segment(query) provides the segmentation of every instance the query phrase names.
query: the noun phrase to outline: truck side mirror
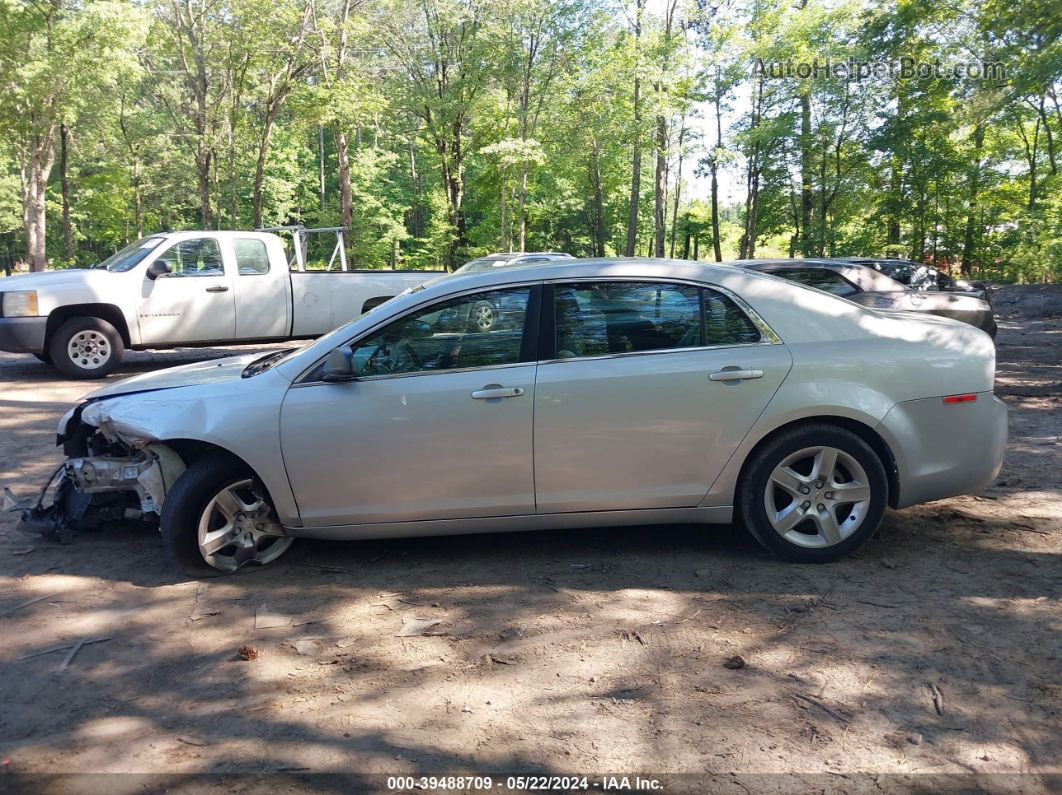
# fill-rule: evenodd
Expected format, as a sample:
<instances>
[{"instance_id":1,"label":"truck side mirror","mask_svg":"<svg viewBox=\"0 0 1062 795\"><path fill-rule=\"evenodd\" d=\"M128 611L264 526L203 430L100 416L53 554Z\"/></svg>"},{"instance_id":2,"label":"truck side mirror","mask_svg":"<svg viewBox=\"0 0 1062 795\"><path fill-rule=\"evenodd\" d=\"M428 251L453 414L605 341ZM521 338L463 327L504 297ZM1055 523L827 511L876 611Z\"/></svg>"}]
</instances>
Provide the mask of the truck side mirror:
<instances>
[{"instance_id":1,"label":"truck side mirror","mask_svg":"<svg viewBox=\"0 0 1062 795\"><path fill-rule=\"evenodd\" d=\"M149 264L146 275L148 279L153 280L157 279L160 276L173 272L169 264L163 260L158 259Z\"/></svg>"},{"instance_id":2,"label":"truck side mirror","mask_svg":"<svg viewBox=\"0 0 1062 795\"><path fill-rule=\"evenodd\" d=\"M356 379L356 375L353 362L353 352L349 346L341 346L330 351L326 359L322 376L322 380L329 383L335 383L351 381Z\"/></svg>"}]
</instances>

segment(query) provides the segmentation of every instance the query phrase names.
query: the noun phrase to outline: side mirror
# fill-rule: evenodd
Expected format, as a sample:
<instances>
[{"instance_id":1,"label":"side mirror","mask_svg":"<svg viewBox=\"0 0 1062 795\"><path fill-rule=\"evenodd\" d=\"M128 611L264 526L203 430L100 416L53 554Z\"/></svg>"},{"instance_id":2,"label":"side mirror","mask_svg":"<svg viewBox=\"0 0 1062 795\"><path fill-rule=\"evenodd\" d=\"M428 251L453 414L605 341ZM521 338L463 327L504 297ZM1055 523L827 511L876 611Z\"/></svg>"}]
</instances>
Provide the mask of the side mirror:
<instances>
[{"instance_id":1,"label":"side mirror","mask_svg":"<svg viewBox=\"0 0 1062 795\"><path fill-rule=\"evenodd\" d=\"M148 267L146 274L148 279L154 280L163 275L170 274L172 270L169 264L160 259L155 259Z\"/></svg>"},{"instance_id":2,"label":"side mirror","mask_svg":"<svg viewBox=\"0 0 1062 795\"><path fill-rule=\"evenodd\" d=\"M353 352L349 346L341 346L330 351L326 359L322 380L329 383L345 382L355 380L356 376L353 360Z\"/></svg>"}]
</instances>

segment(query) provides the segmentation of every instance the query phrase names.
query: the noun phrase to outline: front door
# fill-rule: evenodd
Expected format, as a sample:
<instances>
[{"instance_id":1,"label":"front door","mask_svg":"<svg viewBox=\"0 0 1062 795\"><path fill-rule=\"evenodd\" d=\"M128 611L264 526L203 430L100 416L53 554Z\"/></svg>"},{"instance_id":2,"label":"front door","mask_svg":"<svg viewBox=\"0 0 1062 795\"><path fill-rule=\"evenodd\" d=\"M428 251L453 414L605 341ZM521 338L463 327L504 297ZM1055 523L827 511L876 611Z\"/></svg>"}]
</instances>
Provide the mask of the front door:
<instances>
[{"instance_id":1,"label":"front door","mask_svg":"<svg viewBox=\"0 0 1062 795\"><path fill-rule=\"evenodd\" d=\"M532 439L537 311L528 311L538 287L519 287L452 298L413 312L351 344L357 381L325 384L314 371L288 391L281 412L281 440L284 462L305 527L387 522L534 514L534 481Z\"/></svg>"},{"instance_id":2,"label":"front door","mask_svg":"<svg viewBox=\"0 0 1062 795\"><path fill-rule=\"evenodd\" d=\"M785 346L764 340L762 331L735 302L719 291L680 284L644 282L582 282L555 285L555 359L540 363L536 382L534 439L537 510L544 513L682 507L696 507L789 371L791 359Z\"/></svg>"},{"instance_id":3,"label":"front door","mask_svg":"<svg viewBox=\"0 0 1062 795\"><path fill-rule=\"evenodd\" d=\"M156 257L170 266L170 272L153 280L144 277L137 313L141 339L144 344L219 341L233 340L235 336L235 304L229 269L225 268L219 241L211 237L178 240Z\"/></svg>"}]
</instances>

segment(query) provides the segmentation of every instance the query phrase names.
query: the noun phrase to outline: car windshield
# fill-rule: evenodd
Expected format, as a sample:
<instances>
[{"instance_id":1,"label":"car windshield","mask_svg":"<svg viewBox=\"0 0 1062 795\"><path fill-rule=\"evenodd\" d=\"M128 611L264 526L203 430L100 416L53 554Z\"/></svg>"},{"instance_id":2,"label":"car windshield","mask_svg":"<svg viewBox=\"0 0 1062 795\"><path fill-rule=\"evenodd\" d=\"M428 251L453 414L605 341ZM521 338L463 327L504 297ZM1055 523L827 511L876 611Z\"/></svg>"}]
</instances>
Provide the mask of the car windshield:
<instances>
[{"instance_id":1,"label":"car windshield","mask_svg":"<svg viewBox=\"0 0 1062 795\"><path fill-rule=\"evenodd\" d=\"M142 239L122 249L93 267L93 269L103 269L113 272L122 272L130 270L143 260L164 241L164 237L155 236Z\"/></svg>"}]
</instances>

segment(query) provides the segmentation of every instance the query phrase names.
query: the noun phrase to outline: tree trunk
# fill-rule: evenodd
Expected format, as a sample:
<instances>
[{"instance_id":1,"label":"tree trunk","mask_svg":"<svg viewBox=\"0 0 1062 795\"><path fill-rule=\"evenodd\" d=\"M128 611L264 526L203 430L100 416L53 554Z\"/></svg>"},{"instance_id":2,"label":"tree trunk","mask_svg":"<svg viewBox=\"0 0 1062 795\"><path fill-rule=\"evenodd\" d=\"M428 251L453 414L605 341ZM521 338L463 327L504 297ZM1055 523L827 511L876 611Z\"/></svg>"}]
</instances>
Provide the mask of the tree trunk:
<instances>
[{"instance_id":1,"label":"tree trunk","mask_svg":"<svg viewBox=\"0 0 1062 795\"><path fill-rule=\"evenodd\" d=\"M351 234L352 216L352 191L349 158L349 142L345 131L337 126L334 138L339 170L339 187L341 207L341 223L347 235Z\"/></svg>"},{"instance_id":2,"label":"tree trunk","mask_svg":"<svg viewBox=\"0 0 1062 795\"><path fill-rule=\"evenodd\" d=\"M526 191L528 172L528 165L525 160L521 166L521 172L519 185L518 208L518 221L519 251L525 251L526 235Z\"/></svg>"},{"instance_id":3,"label":"tree trunk","mask_svg":"<svg viewBox=\"0 0 1062 795\"><path fill-rule=\"evenodd\" d=\"M54 128L50 128L44 135L32 135L28 162L22 167L23 211L24 230L26 237L27 257L31 271L43 271L47 265L46 246L46 195L47 185L55 157L54 146Z\"/></svg>"},{"instance_id":4,"label":"tree trunk","mask_svg":"<svg viewBox=\"0 0 1062 795\"><path fill-rule=\"evenodd\" d=\"M499 251L511 251L511 223L508 210L508 167L502 166L500 175L499 194Z\"/></svg>"},{"instance_id":5,"label":"tree trunk","mask_svg":"<svg viewBox=\"0 0 1062 795\"><path fill-rule=\"evenodd\" d=\"M641 124L641 84L640 77L636 71L633 89L634 135L632 159L632 170L625 256L634 256L636 251L640 197L641 150L640 146ZM636 70L640 64L640 47L642 15L645 0L636 0L635 35L636 59Z\"/></svg>"},{"instance_id":6,"label":"tree trunk","mask_svg":"<svg viewBox=\"0 0 1062 795\"><path fill-rule=\"evenodd\" d=\"M666 161L667 139L667 124L664 116L657 116L655 176L654 189L654 247L653 256L663 258L665 254L665 232L666 214L665 210L666 192Z\"/></svg>"},{"instance_id":7,"label":"tree trunk","mask_svg":"<svg viewBox=\"0 0 1062 795\"><path fill-rule=\"evenodd\" d=\"M978 205L981 174L981 164L985 132L985 126L983 121L979 121L975 127L973 135L974 145L973 158L970 169L967 199L967 215L960 269L962 276L970 276L974 255L974 250L977 240L979 210Z\"/></svg>"},{"instance_id":8,"label":"tree trunk","mask_svg":"<svg viewBox=\"0 0 1062 795\"><path fill-rule=\"evenodd\" d=\"M596 137L592 140L590 170L590 179L593 189L593 208L592 212L593 222L593 256L605 257L605 227L600 165L600 144Z\"/></svg>"},{"instance_id":9,"label":"tree trunk","mask_svg":"<svg viewBox=\"0 0 1062 795\"><path fill-rule=\"evenodd\" d=\"M213 226L213 216L211 207L210 180L210 170L212 158L210 150L201 144L196 154L196 167L200 206L201 223L204 230L210 230Z\"/></svg>"},{"instance_id":10,"label":"tree trunk","mask_svg":"<svg viewBox=\"0 0 1062 795\"><path fill-rule=\"evenodd\" d=\"M799 141L800 151L801 174L801 252L806 258L814 253L814 246L811 237L814 198L813 191L811 125L811 105L810 94L802 93L800 98L801 112L801 132Z\"/></svg>"},{"instance_id":11,"label":"tree trunk","mask_svg":"<svg viewBox=\"0 0 1062 795\"><path fill-rule=\"evenodd\" d=\"M64 254L66 261L74 260L73 236L70 215L70 189L68 177L69 128L64 124L60 124L60 156L59 169L62 203L62 222L64 242Z\"/></svg>"},{"instance_id":12,"label":"tree trunk","mask_svg":"<svg viewBox=\"0 0 1062 795\"><path fill-rule=\"evenodd\" d=\"M686 131L685 124L685 116L683 113L678 139L678 153L675 189L668 256L674 258L675 254L677 227L679 208L679 204L681 199L682 177L683 157L684 159L683 145Z\"/></svg>"},{"instance_id":13,"label":"tree trunk","mask_svg":"<svg viewBox=\"0 0 1062 795\"><path fill-rule=\"evenodd\" d=\"M721 150L722 131L721 122L721 86L717 77L717 84L715 96L716 136L716 149L711 159L711 216L713 251L716 262L722 262L719 219L718 162L719 154Z\"/></svg>"},{"instance_id":14,"label":"tree trunk","mask_svg":"<svg viewBox=\"0 0 1062 795\"><path fill-rule=\"evenodd\" d=\"M258 228L263 226L263 196L264 170L268 156L272 128L279 108L279 102L270 105L267 110L261 133L257 155L253 189L253 227Z\"/></svg>"}]
</instances>

